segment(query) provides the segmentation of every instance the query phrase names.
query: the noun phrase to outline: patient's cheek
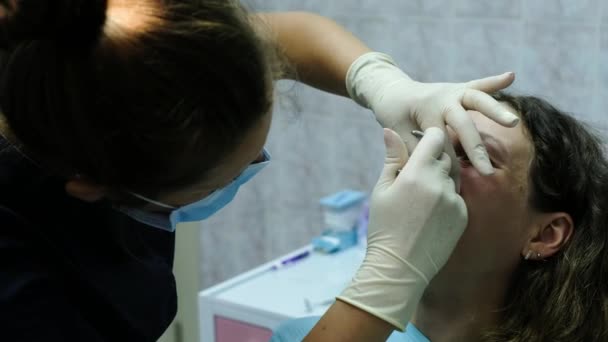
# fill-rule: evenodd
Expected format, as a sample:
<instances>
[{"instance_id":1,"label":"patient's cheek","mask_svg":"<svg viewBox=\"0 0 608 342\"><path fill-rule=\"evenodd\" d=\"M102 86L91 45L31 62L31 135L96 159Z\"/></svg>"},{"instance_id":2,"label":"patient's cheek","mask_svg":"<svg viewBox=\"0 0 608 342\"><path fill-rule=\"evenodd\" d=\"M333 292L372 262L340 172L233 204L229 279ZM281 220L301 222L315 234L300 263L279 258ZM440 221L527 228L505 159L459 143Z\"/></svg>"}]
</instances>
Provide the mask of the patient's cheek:
<instances>
[{"instance_id":1,"label":"patient's cheek","mask_svg":"<svg viewBox=\"0 0 608 342\"><path fill-rule=\"evenodd\" d=\"M499 175L495 174L490 176L482 176L472 167L468 168L461 169L461 195L467 204L469 206L479 204L479 200L487 201L488 200L493 200L499 198L502 191L500 186ZM484 205L482 201L480 205Z\"/></svg>"}]
</instances>

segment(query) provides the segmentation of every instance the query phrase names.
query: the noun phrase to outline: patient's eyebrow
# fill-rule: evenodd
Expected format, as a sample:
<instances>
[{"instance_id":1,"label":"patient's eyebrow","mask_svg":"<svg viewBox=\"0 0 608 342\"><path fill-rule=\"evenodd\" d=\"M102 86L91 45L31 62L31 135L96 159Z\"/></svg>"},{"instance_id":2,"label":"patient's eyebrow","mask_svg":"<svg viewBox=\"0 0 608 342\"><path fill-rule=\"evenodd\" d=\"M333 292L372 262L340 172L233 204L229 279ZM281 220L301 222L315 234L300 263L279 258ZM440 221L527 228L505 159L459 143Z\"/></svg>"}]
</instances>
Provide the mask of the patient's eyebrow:
<instances>
[{"instance_id":1,"label":"patient's eyebrow","mask_svg":"<svg viewBox=\"0 0 608 342\"><path fill-rule=\"evenodd\" d=\"M508 158L509 155L508 150L503 143L491 135L487 133L483 132L479 132L480 136L485 143L490 145L495 150L499 153L499 157Z\"/></svg>"}]
</instances>

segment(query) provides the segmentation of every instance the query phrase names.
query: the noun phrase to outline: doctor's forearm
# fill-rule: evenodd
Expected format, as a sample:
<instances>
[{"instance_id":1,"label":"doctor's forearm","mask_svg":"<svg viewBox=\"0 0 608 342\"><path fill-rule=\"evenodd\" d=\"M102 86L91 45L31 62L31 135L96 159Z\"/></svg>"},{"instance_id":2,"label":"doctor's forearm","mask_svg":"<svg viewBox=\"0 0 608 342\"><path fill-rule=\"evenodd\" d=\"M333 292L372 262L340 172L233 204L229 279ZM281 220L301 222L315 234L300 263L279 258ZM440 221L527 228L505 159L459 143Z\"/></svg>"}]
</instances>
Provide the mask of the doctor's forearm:
<instances>
[{"instance_id":1,"label":"doctor's forearm","mask_svg":"<svg viewBox=\"0 0 608 342\"><path fill-rule=\"evenodd\" d=\"M337 300L329 309L315 326L304 340L304 342L368 342L385 341L393 331L394 327L388 323L364 311L358 309L344 302Z\"/></svg>"},{"instance_id":2,"label":"doctor's forearm","mask_svg":"<svg viewBox=\"0 0 608 342\"><path fill-rule=\"evenodd\" d=\"M331 20L315 14L303 12L287 12L283 13L265 13L259 15L270 27L279 46L288 60L295 68L297 75L287 75L314 87L339 95L348 96L345 85L345 78L349 67L356 58L370 50L365 44L338 24Z\"/></svg>"}]
</instances>

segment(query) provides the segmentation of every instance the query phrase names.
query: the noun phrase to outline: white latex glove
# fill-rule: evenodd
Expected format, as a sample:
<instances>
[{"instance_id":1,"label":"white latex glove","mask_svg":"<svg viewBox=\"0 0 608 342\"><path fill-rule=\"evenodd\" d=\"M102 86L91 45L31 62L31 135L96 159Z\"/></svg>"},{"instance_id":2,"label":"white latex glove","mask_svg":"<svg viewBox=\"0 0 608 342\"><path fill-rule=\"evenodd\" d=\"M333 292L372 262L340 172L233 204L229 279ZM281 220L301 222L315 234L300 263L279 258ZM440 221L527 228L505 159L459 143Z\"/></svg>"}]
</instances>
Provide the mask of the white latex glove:
<instances>
[{"instance_id":1,"label":"white latex glove","mask_svg":"<svg viewBox=\"0 0 608 342\"><path fill-rule=\"evenodd\" d=\"M408 161L406 147L398 134L385 128L386 159L383 171L371 197L370 220L368 228L368 244L366 256L350 285L337 298L386 321L402 331L411 317L427 285L448 260L467 224L467 211L464 201L455 191L455 184L449 176L452 161L444 151L445 135L439 128L429 128ZM403 167L402 171L397 176L397 171Z\"/></svg>"},{"instance_id":2,"label":"white latex glove","mask_svg":"<svg viewBox=\"0 0 608 342\"><path fill-rule=\"evenodd\" d=\"M465 152L476 169L485 175L493 173L493 168L489 160L487 152L474 124L466 110L476 110L502 125L512 127L519 121L518 117L506 110L486 92L495 92L509 86L514 81L514 73L509 73L463 83L422 83L414 81L398 68L390 56L374 51L361 56L350 66L346 79L346 87L352 99L361 105L371 109L382 126L395 130L405 142L409 150L413 151L417 141L410 133L414 129L424 130L435 125L445 132L447 123L457 134ZM445 149L454 163L457 159L452 146L447 140ZM453 167L451 172L453 179L457 181L460 168Z\"/></svg>"}]
</instances>

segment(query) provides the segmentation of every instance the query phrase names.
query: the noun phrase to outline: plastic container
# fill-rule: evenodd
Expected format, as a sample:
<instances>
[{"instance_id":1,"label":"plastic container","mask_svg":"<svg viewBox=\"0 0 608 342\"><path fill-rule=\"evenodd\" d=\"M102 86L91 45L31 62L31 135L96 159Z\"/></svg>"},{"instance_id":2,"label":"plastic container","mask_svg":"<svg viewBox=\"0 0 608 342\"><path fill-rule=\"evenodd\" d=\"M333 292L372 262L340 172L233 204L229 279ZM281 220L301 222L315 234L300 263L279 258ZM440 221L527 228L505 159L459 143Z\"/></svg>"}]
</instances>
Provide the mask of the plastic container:
<instances>
[{"instance_id":1,"label":"plastic container","mask_svg":"<svg viewBox=\"0 0 608 342\"><path fill-rule=\"evenodd\" d=\"M323 198L320 201L323 213L324 225L325 229L341 231L346 231L352 229L360 218L361 212L366 200L367 196L364 192L349 190L345 190Z\"/></svg>"},{"instance_id":2,"label":"plastic container","mask_svg":"<svg viewBox=\"0 0 608 342\"><path fill-rule=\"evenodd\" d=\"M323 212L323 224L324 230L322 235L313 239L312 243L315 249L328 253L332 253L356 245L358 242L360 231L360 227L366 206L367 195L363 192L351 190L345 190L323 198L319 201Z\"/></svg>"}]
</instances>

